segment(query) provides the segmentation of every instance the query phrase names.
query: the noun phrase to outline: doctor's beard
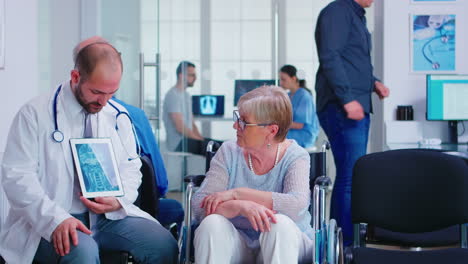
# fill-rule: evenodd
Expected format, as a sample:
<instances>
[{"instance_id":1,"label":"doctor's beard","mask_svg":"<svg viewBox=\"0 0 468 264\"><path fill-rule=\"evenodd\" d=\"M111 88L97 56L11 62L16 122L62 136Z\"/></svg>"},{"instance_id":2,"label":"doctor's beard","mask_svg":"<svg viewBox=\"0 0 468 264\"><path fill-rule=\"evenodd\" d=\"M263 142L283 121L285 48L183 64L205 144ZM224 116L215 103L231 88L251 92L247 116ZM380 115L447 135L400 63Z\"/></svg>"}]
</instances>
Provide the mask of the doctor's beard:
<instances>
[{"instance_id":1,"label":"doctor's beard","mask_svg":"<svg viewBox=\"0 0 468 264\"><path fill-rule=\"evenodd\" d=\"M86 100L83 95L81 83L80 83L76 85L74 90L75 92L75 96L80 105L84 108L87 112L92 114L100 112L105 105L102 105L98 102L97 101L93 102L86 102Z\"/></svg>"}]
</instances>

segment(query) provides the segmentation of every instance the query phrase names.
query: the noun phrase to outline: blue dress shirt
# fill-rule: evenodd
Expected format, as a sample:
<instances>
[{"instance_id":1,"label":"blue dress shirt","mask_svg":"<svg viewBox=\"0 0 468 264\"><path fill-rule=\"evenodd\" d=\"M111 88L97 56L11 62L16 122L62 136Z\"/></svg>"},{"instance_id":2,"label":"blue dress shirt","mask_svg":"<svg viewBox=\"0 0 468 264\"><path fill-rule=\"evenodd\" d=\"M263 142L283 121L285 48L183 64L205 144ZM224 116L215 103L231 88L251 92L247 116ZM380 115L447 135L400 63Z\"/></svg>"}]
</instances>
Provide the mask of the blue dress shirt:
<instances>
[{"instance_id":1,"label":"blue dress shirt","mask_svg":"<svg viewBox=\"0 0 468 264\"><path fill-rule=\"evenodd\" d=\"M362 7L353 0L335 0L322 10L319 16L315 32L315 36L320 64L316 77L317 109L318 112L322 111L328 103L335 103L341 105L357 100L363 107L365 112L368 113L372 111L371 97L376 79L373 75L373 67L371 63L371 36L366 26L365 11Z\"/></svg>"}]
</instances>

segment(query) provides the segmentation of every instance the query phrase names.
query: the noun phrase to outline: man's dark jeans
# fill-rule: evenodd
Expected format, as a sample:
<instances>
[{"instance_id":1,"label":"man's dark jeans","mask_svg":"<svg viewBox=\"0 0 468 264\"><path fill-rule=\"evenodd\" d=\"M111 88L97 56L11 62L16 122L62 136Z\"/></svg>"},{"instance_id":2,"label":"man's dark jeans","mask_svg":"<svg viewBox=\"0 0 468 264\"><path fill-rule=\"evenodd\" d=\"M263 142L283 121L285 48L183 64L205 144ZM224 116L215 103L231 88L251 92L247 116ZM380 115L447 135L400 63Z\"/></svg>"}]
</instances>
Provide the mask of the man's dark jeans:
<instances>
[{"instance_id":1,"label":"man's dark jeans","mask_svg":"<svg viewBox=\"0 0 468 264\"><path fill-rule=\"evenodd\" d=\"M159 213L157 219L163 226L168 227L175 222L177 225L177 234L181 235L180 232L184 218L184 211L181 203L176 200L172 199L161 198L159 201Z\"/></svg>"},{"instance_id":2,"label":"man's dark jeans","mask_svg":"<svg viewBox=\"0 0 468 264\"><path fill-rule=\"evenodd\" d=\"M344 110L339 104L328 104L318 115L321 126L325 132L331 145L336 168L336 176L332 196L330 213L330 217L336 219L338 225L342 228L343 232L344 242L346 246L352 244L353 234L353 229L351 219L351 197L352 173L355 162L362 156L366 154L370 121L369 114L366 114L364 119L357 121L348 119Z\"/></svg>"}]
</instances>

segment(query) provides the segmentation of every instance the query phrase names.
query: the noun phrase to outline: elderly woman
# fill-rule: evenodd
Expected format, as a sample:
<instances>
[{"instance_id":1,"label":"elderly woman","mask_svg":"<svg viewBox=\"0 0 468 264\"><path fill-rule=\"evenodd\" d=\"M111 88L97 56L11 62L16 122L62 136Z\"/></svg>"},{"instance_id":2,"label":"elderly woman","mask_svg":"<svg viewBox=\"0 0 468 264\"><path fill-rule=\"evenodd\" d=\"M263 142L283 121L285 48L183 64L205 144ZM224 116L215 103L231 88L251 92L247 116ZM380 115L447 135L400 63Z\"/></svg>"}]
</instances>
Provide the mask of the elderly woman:
<instances>
[{"instance_id":1,"label":"elderly woman","mask_svg":"<svg viewBox=\"0 0 468 264\"><path fill-rule=\"evenodd\" d=\"M292 108L288 96L282 88L263 86L243 95L238 102L239 111L234 111L234 127L237 133L237 142L231 141L225 142L218 151L211 162L211 166L201 187L194 196L192 205L194 209L196 219L202 222L196 230L194 242L196 263L301 263L306 262L311 263L313 251L313 232L310 226L311 215L307 212L310 203L309 174L310 161L308 153L294 141L285 139L292 121Z\"/></svg>"}]
</instances>

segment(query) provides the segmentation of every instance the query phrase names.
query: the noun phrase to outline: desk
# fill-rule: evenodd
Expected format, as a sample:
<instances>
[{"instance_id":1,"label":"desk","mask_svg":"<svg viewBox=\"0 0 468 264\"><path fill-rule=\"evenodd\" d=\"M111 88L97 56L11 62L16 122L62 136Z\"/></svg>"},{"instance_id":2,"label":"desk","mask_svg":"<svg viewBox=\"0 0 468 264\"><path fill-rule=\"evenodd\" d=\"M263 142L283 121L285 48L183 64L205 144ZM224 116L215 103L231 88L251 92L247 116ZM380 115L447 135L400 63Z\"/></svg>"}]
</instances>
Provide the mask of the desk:
<instances>
[{"instance_id":1,"label":"desk","mask_svg":"<svg viewBox=\"0 0 468 264\"><path fill-rule=\"evenodd\" d=\"M388 150L403 149L432 149L439 150L448 154L458 156L468 160L468 146L465 142L465 144L449 144L431 145L416 143L388 143L386 146L387 151Z\"/></svg>"},{"instance_id":2,"label":"desk","mask_svg":"<svg viewBox=\"0 0 468 264\"><path fill-rule=\"evenodd\" d=\"M229 121L233 122L233 118L232 116L228 117L224 116L209 116L211 117L203 116L195 116L194 119L196 121L205 122L222 121Z\"/></svg>"}]
</instances>

